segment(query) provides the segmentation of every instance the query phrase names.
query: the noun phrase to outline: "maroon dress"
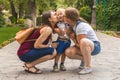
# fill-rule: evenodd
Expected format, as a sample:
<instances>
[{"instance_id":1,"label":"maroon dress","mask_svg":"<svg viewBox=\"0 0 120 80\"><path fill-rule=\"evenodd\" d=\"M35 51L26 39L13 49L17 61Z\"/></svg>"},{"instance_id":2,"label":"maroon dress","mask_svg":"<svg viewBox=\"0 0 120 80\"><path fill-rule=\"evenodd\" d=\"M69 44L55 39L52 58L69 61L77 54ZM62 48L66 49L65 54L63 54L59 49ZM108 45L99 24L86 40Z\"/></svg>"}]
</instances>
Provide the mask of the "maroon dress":
<instances>
[{"instance_id":1,"label":"maroon dress","mask_svg":"<svg viewBox=\"0 0 120 80\"><path fill-rule=\"evenodd\" d=\"M30 51L30 50L34 48L34 45L35 41L27 41L22 44L20 46L18 50L17 54L19 57ZM27 40L36 39L40 36L40 28L37 29L29 36ZM43 44L48 44L49 40L51 36L51 34L44 42Z\"/></svg>"}]
</instances>

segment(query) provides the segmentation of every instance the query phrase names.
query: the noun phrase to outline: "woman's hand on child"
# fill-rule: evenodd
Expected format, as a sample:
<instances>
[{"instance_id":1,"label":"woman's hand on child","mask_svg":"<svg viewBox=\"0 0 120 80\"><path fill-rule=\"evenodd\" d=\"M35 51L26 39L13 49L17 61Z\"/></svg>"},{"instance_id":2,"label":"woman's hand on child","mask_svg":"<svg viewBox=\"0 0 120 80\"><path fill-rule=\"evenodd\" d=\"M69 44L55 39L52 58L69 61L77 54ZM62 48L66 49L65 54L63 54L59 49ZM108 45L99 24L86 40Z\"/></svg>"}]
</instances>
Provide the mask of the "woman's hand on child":
<instances>
[{"instance_id":1,"label":"woman's hand on child","mask_svg":"<svg viewBox=\"0 0 120 80\"><path fill-rule=\"evenodd\" d=\"M53 42L51 46L54 48L58 48L57 47L59 43L57 42Z\"/></svg>"}]
</instances>

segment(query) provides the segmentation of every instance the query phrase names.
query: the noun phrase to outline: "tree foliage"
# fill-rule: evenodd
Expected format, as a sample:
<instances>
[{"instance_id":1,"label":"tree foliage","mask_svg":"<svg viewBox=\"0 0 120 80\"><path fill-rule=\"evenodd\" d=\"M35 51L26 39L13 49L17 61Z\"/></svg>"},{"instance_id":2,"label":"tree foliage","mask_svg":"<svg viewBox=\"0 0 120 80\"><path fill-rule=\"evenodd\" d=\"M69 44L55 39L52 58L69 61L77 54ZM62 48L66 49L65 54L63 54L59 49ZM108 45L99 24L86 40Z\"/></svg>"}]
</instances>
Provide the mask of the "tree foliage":
<instances>
[{"instance_id":1,"label":"tree foliage","mask_svg":"<svg viewBox=\"0 0 120 80\"><path fill-rule=\"evenodd\" d=\"M41 21L40 20L42 12L49 10L55 10L60 7L66 8L67 7L74 7L78 9L80 13L80 17L81 16L87 20L87 21L91 22L92 10L94 0L0 0L0 4L4 5L4 9L6 9L10 11L12 14L12 9L10 7L11 5L9 1L13 1L13 4L15 8L15 12L17 13L17 18L24 18L29 12L28 1L36 1L36 10L35 8L36 13L35 13L37 18L38 17L40 18L37 20ZM97 22L97 26L99 26L99 29L103 29L104 27L104 21L106 21L106 26L107 30L119 30L120 32L120 22L119 17L120 19L120 13L119 15L120 11L120 0L97 0L98 2L96 10L97 14L97 18L96 16ZM106 1L106 7L104 7L105 5L104 6L104 1ZM105 18L106 17L106 20L104 20ZM106 9L106 13L105 11ZM105 14L106 16L104 16Z\"/></svg>"},{"instance_id":2,"label":"tree foliage","mask_svg":"<svg viewBox=\"0 0 120 80\"><path fill-rule=\"evenodd\" d=\"M106 25L106 30L116 30L120 31L120 27L118 26L120 26L120 22L119 17L120 19L120 13L119 15L120 11L120 6L119 2L120 2L119 0L106 0L106 5L105 3L104 5L105 2L103 0L99 0L99 3L97 5L97 25L100 27L98 28L103 30L105 27Z\"/></svg>"},{"instance_id":3,"label":"tree foliage","mask_svg":"<svg viewBox=\"0 0 120 80\"><path fill-rule=\"evenodd\" d=\"M91 8L89 6L85 6L81 8L79 12L81 17L82 17L90 23L91 21Z\"/></svg>"},{"instance_id":4,"label":"tree foliage","mask_svg":"<svg viewBox=\"0 0 120 80\"><path fill-rule=\"evenodd\" d=\"M113 1L113 2L107 9L106 16L107 14L107 19L106 24L107 22L107 28L109 29L116 30L120 31L120 19L119 21L120 17L120 3L119 5L120 1L119 0L117 1Z\"/></svg>"}]
</instances>

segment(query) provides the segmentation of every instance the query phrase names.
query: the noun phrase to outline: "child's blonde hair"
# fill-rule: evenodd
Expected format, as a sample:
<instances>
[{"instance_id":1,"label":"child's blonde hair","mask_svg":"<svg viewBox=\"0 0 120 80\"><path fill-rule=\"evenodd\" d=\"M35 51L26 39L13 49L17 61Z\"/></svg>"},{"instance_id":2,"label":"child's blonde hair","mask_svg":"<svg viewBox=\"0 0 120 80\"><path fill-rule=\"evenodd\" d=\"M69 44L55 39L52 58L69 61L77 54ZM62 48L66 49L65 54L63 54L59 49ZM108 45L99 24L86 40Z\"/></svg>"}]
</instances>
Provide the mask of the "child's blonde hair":
<instances>
[{"instance_id":1,"label":"child's blonde hair","mask_svg":"<svg viewBox=\"0 0 120 80\"><path fill-rule=\"evenodd\" d=\"M63 8L59 8L55 11L63 11L64 13L65 9Z\"/></svg>"}]
</instances>

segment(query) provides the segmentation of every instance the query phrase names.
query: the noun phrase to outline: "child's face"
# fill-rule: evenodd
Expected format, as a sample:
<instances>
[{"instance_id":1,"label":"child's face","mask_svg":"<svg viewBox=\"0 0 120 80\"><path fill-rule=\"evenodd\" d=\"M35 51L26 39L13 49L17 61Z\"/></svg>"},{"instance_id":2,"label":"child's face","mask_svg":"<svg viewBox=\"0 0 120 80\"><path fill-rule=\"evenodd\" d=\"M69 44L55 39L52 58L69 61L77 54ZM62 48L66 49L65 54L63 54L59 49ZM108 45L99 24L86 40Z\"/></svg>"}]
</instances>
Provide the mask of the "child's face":
<instances>
[{"instance_id":1,"label":"child's face","mask_svg":"<svg viewBox=\"0 0 120 80\"><path fill-rule=\"evenodd\" d=\"M60 21L63 21L64 19L64 9L58 9L56 12L57 19Z\"/></svg>"}]
</instances>

